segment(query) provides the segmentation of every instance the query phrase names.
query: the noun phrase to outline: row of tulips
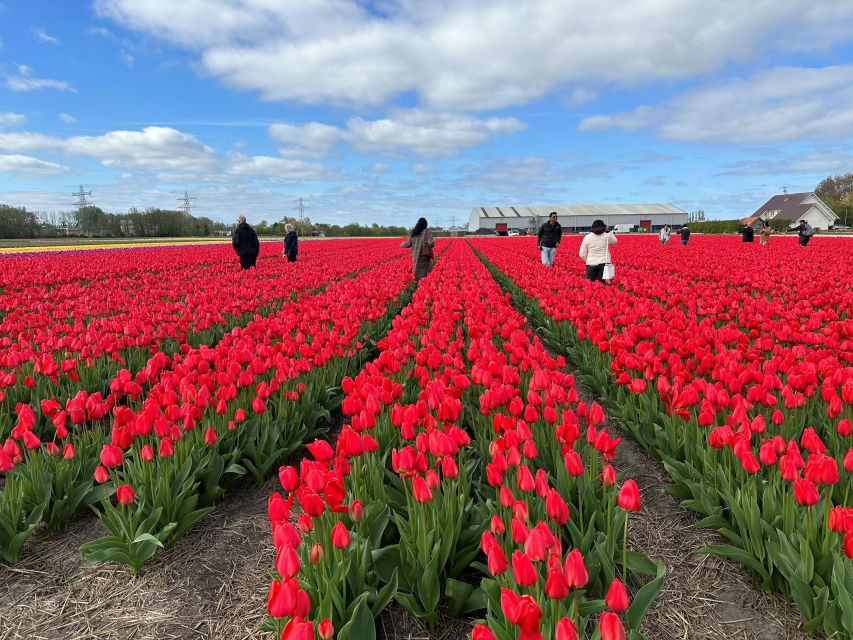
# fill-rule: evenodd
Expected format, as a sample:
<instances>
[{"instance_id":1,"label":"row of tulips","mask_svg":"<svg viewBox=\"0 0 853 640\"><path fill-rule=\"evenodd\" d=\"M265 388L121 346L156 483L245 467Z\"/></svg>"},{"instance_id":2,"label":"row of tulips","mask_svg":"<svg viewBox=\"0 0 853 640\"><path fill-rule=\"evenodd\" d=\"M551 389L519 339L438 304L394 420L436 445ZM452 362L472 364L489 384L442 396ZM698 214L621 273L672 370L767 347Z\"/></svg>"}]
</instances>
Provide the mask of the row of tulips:
<instances>
[{"instance_id":1,"label":"row of tulips","mask_svg":"<svg viewBox=\"0 0 853 640\"><path fill-rule=\"evenodd\" d=\"M82 391L89 395L100 393L106 401L115 390L116 375L123 371L140 372L155 352L170 356L185 346L213 345L228 331L249 321L256 314L271 314L296 295L317 289L339 278L400 252L393 241L381 241L366 251L366 241L309 243L299 269L278 258L262 259L253 274L251 287L235 275L240 272L232 252L224 247L192 247L133 250L98 251L75 255L73 263L67 254L33 255L0 259L0 275L19 269L16 281L6 284L0 304L0 439L7 438L19 404L29 404L35 410L40 402L55 403L57 398L63 409L54 421L40 414L32 431L43 440L53 434L54 424L78 403L71 401ZM56 275L61 270L63 278L45 285L44 273ZM301 269L302 262L315 266ZM276 248L264 245L268 253Z\"/></svg>"},{"instance_id":2,"label":"row of tulips","mask_svg":"<svg viewBox=\"0 0 853 640\"><path fill-rule=\"evenodd\" d=\"M571 358L636 440L663 461L674 482L671 491L704 517L699 526L713 527L729 540L705 550L735 559L752 568L763 586L788 592L802 612L807 630L820 628L836 637L853 637L853 509L850 492L853 481L853 452L850 423L853 413L853 329L850 274L845 275L848 287L828 283L826 266L850 260L851 247L826 239L826 262L803 265L795 260L796 245L779 244L777 254L760 256L774 276L770 285L737 269L721 270L719 264L744 258L732 253L741 248L728 240L706 238L680 275L669 272L670 248L633 237L618 247L624 264L614 285L604 287L581 280L576 270L558 266L551 271L536 268L534 259L487 240L473 243L507 279L507 287L559 350Z\"/></svg>"},{"instance_id":3,"label":"row of tulips","mask_svg":"<svg viewBox=\"0 0 853 640\"><path fill-rule=\"evenodd\" d=\"M618 557L639 590L626 620L632 638L645 608L660 588L663 569L626 549L626 508L639 508L635 483L625 482L617 508L614 470L600 462L596 444L611 456L618 443L592 425L603 415L596 405L584 445L580 446L578 412L585 419L590 415L574 390L572 377L560 372L561 359L550 358L466 244L454 243L379 343L381 353L353 379L344 379L342 410L349 418L333 448L321 440L308 447L313 459L279 470L284 495L272 494L269 514L277 553L276 575L270 586L268 611L281 638L350 638L373 638L373 619L391 597L432 626L438 605L445 601L451 614L486 607L488 620L474 629L474 637L568 638L568 627L585 636L594 613L607 638L626 637L623 622L615 612L629 608L625 583L615 578ZM486 575L480 588L459 578L474 569ZM658 574L650 584L641 586L643 573ZM474 561L480 546L488 564ZM613 591L606 601L590 597ZM599 467L608 483L597 479ZM572 549L562 558L563 544ZM572 439L559 441L557 432Z\"/></svg>"},{"instance_id":4,"label":"row of tulips","mask_svg":"<svg viewBox=\"0 0 853 640\"><path fill-rule=\"evenodd\" d=\"M137 568L160 547L175 540L207 512L229 482L248 472L260 480L269 474L277 462L318 428L335 402L335 382L351 367L357 367L363 340L394 314L399 294L410 278L405 258L399 257L328 286L325 290L284 305L277 313L253 318L245 327L237 327L212 346L184 347L170 358L158 351L137 374L125 378L141 384L134 393L117 387L111 404L99 398L98 415L87 414L79 427L42 446L27 447L32 417L25 418L4 448L16 467L8 472L0 499L0 549L9 562L16 562L26 539L42 521L53 529L73 519L85 505L100 506L101 518L113 535L83 548L91 561L114 559ZM326 266L301 262L296 269L322 271ZM251 277L263 277L258 269L244 276L244 286L251 286ZM107 444L102 423L108 419ZM106 500L115 491L118 504Z\"/></svg>"}]
</instances>

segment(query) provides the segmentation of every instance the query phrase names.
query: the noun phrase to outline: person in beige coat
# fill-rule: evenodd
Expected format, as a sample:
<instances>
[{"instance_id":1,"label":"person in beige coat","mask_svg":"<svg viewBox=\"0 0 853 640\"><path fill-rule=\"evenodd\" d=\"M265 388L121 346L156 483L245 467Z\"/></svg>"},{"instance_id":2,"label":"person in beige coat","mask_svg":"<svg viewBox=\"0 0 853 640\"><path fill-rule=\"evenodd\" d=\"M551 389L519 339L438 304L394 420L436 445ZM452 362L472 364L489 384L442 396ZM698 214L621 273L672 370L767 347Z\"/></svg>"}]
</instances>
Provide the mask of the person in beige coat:
<instances>
[{"instance_id":1,"label":"person in beige coat","mask_svg":"<svg viewBox=\"0 0 853 640\"><path fill-rule=\"evenodd\" d=\"M591 227L591 231L584 237L578 254L586 263L586 279L593 281L603 281L605 265L611 262L609 246L618 243L615 235L609 231L606 224L601 220L595 220Z\"/></svg>"}]
</instances>

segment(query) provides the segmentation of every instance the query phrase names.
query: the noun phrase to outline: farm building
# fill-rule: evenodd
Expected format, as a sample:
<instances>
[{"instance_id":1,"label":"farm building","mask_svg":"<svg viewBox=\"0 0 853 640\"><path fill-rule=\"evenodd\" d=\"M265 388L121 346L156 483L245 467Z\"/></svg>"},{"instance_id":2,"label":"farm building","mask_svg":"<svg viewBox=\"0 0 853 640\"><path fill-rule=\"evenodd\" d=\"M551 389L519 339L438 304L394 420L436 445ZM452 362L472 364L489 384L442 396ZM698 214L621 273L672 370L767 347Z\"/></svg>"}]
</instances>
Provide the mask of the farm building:
<instances>
[{"instance_id":1,"label":"farm building","mask_svg":"<svg viewBox=\"0 0 853 640\"><path fill-rule=\"evenodd\" d=\"M811 192L789 194L785 193L773 196L763 205L756 210L753 215L742 220L743 224L753 225L759 221L769 221L773 219L786 220L793 226L803 219L814 228L826 230L838 220L838 216L817 196Z\"/></svg>"},{"instance_id":2,"label":"farm building","mask_svg":"<svg viewBox=\"0 0 853 640\"><path fill-rule=\"evenodd\" d=\"M471 210L468 227L469 232L485 229L503 234L516 229L535 229L547 220L548 214L553 211L557 211L559 222L567 232L584 232L589 230L593 221L597 219L604 220L609 226L617 226L621 229L635 228L655 232L666 224L673 226L680 226L687 222L687 213L671 204L579 204L577 205L551 205L475 207Z\"/></svg>"}]
</instances>

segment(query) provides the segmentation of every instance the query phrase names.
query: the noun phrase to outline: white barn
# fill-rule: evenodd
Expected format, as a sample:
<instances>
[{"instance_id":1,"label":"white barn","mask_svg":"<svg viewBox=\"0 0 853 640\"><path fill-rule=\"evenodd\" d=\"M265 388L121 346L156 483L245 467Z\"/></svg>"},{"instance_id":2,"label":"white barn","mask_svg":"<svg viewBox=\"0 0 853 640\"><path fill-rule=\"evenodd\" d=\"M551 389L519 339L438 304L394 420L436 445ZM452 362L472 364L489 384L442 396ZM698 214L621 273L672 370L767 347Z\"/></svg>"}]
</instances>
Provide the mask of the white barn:
<instances>
[{"instance_id":1,"label":"white barn","mask_svg":"<svg viewBox=\"0 0 853 640\"><path fill-rule=\"evenodd\" d=\"M653 232L668 224L672 227L684 225L687 221L687 213L671 204L580 204L574 205L493 206L489 207L478 206L471 209L468 226L469 233L482 229L493 230L498 233L505 233L514 229L534 229L546 221L549 213L555 210L558 214L558 220L566 232L581 232L588 231L593 221L599 218L611 226L637 227Z\"/></svg>"}]
</instances>

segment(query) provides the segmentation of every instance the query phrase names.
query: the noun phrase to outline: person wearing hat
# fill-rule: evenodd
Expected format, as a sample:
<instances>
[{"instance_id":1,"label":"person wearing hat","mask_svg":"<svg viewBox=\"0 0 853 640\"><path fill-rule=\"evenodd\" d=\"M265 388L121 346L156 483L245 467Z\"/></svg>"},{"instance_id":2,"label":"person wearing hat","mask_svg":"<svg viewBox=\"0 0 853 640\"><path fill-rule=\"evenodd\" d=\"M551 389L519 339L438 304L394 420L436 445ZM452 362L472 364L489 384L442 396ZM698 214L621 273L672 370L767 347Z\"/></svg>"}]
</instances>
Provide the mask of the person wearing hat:
<instances>
[{"instance_id":1,"label":"person wearing hat","mask_svg":"<svg viewBox=\"0 0 853 640\"><path fill-rule=\"evenodd\" d=\"M685 247L688 243L691 232L686 222L680 230L681 240L681 245Z\"/></svg>"},{"instance_id":2,"label":"person wearing hat","mask_svg":"<svg viewBox=\"0 0 853 640\"><path fill-rule=\"evenodd\" d=\"M586 279L593 281L603 281L605 265L611 263L611 258L609 246L617 243L617 239L602 220L595 220L592 224L590 232L584 238L580 246L579 255L586 263Z\"/></svg>"},{"instance_id":3,"label":"person wearing hat","mask_svg":"<svg viewBox=\"0 0 853 640\"><path fill-rule=\"evenodd\" d=\"M562 237L562 228L558 221L558 215L556 211L550 212L548 221L541 226L538 232L537 239L537 247L541 252L541 259L544 266L552 266L555 258L556 250Z\"/></svg>"}]
</instances>

